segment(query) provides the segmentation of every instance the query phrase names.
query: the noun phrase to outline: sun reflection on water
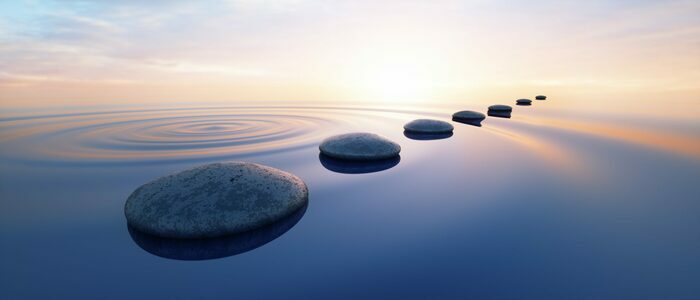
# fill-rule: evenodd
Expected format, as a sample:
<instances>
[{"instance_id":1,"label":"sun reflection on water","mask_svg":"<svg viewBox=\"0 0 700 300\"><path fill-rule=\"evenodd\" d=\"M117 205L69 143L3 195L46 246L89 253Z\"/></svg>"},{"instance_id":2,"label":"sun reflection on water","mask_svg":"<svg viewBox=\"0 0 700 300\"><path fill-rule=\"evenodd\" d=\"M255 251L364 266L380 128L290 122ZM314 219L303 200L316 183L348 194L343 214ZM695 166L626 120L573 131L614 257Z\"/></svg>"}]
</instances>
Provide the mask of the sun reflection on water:
<instances>
[{"instance_id":1,"label":"sun reflection on water","mask_svg":"<svg viewBox=\"0 0 700 300\"><path fill-rule=\"evenodd\" d=\"M126 164L133 163L224 159L314 147L324 138L330 135L354 131L379 131L394 139L406 139L401 130L404 123L417 118L434 118L448 120L453 110L442 108L417 108L330 106L240 106L236 107L193 107L92 111L76 113L12 116L0 118L0 142L6 145L1 154L7 161L45 162L72 164ZM512 119L488 119L482 127L473 130L484 130L509 139L556 164L576 165L575 151L536 130L523 131L529 126L579 133L633 143L695 157L700 156L700 138L653 130L636 129L613 124L583 122L573 118L568 120L545 117L532 117L525 110L514 112Z\"/></svg>"}]
</instances>

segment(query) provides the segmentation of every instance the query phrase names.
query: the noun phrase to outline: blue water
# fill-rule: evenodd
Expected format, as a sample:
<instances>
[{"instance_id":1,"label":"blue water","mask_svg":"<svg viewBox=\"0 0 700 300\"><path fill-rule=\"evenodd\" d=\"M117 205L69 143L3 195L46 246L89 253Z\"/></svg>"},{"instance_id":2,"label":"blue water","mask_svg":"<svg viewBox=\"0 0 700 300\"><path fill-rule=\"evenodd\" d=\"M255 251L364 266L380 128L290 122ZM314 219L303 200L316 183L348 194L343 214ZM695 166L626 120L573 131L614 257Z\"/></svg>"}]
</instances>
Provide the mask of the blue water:
<instances>
[{"instance_id":1,"label":"blue water","mask_svg":"<svg viewBox=\"0 0 700 300\"><path fill-rule=\"evenodd\" d=\"M356 107L190 107L141 109L109 108L77 112L66 111L2 114L0 126L0 298L5 299L265 299L270 298L299 299L696 299L700 293L700 152L700 123L694 120L612 118L593 113L548 111L547 102L536 102L530 107L515 106L511 119L489 117L479 127L455 123L454 135L437 140L414 140L403 134L402 125L415 118L426 117L448 120L453 111L483 107L456 107L429 110ZM153 179L204 163L239 159L268 165L296 174L307 183L310 193L308 206L299 218L251 250L217 259L188 261L162 257L142 249L129 233L123 213L124 201L135 188ZM352 131L372 131L402 144L401 159L378 166L351 166L323 163L316 146L325 136ZM613 130L588 130L550 121L556 117ZM636 138L611 134L620 127L650 133ZM662 144L668 136L675 136L678 146Z\"/></svg>"}]
</instances>

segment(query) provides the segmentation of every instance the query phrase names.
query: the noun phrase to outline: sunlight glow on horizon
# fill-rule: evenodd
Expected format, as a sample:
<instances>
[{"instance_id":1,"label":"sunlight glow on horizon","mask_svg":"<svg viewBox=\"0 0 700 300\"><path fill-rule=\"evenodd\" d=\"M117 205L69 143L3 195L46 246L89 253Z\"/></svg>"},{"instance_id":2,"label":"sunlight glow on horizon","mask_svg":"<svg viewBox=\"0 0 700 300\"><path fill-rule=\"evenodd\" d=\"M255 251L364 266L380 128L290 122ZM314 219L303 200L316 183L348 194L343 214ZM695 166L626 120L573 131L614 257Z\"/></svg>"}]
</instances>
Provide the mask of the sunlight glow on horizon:
<instances>
[{"instance_id":1,"label":"sunlight glow on horizon","mask_svg":"<svg viewBox=\"0 0 700 300\"><path fill-rule=\"evenodd\" d=\"M645 2L618 2L594 1L583 3L443 1L438 4L415 1L375 1L329 2L315 0L277 1L249 1L231 0L198 2L76 1L11 1L0 4L0 106L12 106L73 103L118 103L184 101L302 101L316 102L365 101L381 104L456 101L478 97L508 98L542 92L569 97L596 98L600 95L648 100L662 96L692 103L700 98L700 3L693 1Z\"/></svg>"}]
</instances>

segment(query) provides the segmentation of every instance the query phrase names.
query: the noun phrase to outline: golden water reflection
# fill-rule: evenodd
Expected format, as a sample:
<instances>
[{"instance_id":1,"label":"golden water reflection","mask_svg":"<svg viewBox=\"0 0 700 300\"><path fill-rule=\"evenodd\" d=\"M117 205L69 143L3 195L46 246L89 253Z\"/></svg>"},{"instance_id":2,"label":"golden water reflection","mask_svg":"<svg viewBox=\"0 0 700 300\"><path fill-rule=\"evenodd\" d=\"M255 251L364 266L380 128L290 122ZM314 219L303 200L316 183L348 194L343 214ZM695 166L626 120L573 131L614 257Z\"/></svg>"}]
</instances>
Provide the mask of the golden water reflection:
<instances>
[{"instance_id":1,"label":"golden water reflection","mask_svg":"<svg viewBox=\"0 0 700 300\"><path fill-rule=\"evenodd\" d=\"M657 149L694 157L700 157L700 136L694 135L685 135L656 129L644 128L633 128L620 125L597 121L591 122L553 118L522 118L521 121L529 124L536 125L545 126L562 130L567 130L605 138L623 141Z\"/></svg>"}]
</instances>

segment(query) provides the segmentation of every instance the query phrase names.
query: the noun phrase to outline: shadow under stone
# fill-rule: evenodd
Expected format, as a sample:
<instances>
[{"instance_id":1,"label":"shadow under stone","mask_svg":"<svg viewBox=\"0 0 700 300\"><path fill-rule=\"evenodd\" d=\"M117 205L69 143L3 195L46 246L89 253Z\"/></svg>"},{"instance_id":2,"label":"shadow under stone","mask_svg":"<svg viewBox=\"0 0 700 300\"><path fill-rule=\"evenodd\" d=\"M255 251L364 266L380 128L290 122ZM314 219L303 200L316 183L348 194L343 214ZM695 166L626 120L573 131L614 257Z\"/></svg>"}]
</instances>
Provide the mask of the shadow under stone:
<instances>
[{"instance_id":1,"label":"shadow under stone","mask_svg":"<svg viewBox=\"0 0 700 300\"><path fill-rule=\"evenodd\" d=\"M511 112L499 111L495 111L489 110L487 114L492 117L507 118L511 118Z\"/></svg>"},{"instance_id":2,"label":"shadow under stone","mask_svg":"<svg viewBox=\"0 0 700 300\"><path fill-rule=\"evenodd\" d=\"M305 213L308 204L306 204L291 214L275 222L256 229L228 236L216 238L194 239L183 239L165 238L156 236L139 231L127 225L129 233L135 243L144 250L154 255L166 258L178 260L206 260L226 257L235 255L250 251L268 243L282 235L295 226Z\"/></svg>"},{"instance_id":3,"label":"shadow under stone","mask_svg":"<svg viewBox=\"0 0 700 300\"><path fill-rule=\"evenodd\" d=\"M410 139L417 140L433 140L446 139L453 136L453 132L441 133L419 133L408 131L404 131L404 136L405 136Z\"/></svg>"},{"instance_id":4,"label":"shadow under stone","mask_svg":"<svg viewBox=\"0 0 700 300\"><path fill-rule=\"evenodd\" d=\"M398 155L394 157L386 159L367 161L355 161L338 159L330 157L322 153L319 154L319 159L322 165L327 169L334 172L346 174L357 174L370 173L382 171L389 169L397 165L400 161L400 156Z\"/></svg>"}]
</instances>

